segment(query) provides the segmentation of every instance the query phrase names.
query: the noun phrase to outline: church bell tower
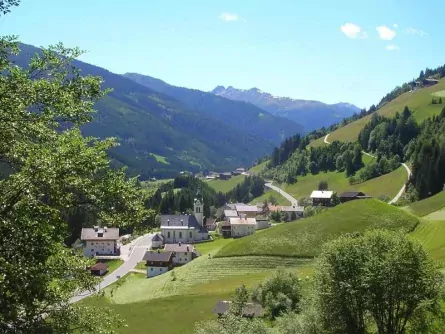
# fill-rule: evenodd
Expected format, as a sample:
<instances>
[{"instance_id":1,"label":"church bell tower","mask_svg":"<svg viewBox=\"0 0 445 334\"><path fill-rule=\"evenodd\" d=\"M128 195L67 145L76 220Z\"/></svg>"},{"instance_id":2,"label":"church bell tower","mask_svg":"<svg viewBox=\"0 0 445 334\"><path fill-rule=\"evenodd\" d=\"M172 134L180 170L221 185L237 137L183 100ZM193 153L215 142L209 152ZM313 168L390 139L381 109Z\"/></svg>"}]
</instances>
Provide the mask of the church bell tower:
<instances>
[{"instance_id":1,"label":"church bell tower","mask_svg":"<svg viewBox=\"0 0 445 334\"><path fill-rule=\"evenodd\" d=\"M201 226L203 226L204 220L204 208L203 197L199 187L194 200L194 214L198 222Z\"/></svg>"}]
</instances>

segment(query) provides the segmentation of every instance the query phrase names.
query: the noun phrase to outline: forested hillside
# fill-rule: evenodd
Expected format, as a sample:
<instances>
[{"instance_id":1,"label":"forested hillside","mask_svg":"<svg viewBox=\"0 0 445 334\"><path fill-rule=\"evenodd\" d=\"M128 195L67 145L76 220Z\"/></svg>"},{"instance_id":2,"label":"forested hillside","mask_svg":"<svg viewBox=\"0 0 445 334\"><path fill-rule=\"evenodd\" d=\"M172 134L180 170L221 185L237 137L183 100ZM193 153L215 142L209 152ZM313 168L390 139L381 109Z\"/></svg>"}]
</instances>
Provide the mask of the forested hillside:
<instances>
[{"instance_id":1,"label":"forested hillside","mask_svg":"<svg viewBox=\"0 0 445 334\"><path fill-rule=\"evenodd\" d=\"M97 103L95 107L98 111L92 122L84 125L81 129L85 135L102 138L116 137L120 145L111 149L109 153L115 166L128 166L129 174L140 175L142 180L151 177L172 177L182 170L196 171L210 169L224 171L242 165L250 165L259 156L266 154L273 148L272 141L250 131L250 127L245 127L243 131L220 120L210 113L205 113L189 107L169 96L155 91L126 78L112 73L102 68L74 60L73 65L81 70L81 75L91 75L103 77L102 87L112 89L108 96ZM40 50L30 45L20 44L21 53L13 58L16 64L22 67L28 67L30 57ZM270 128L275 130L275 141L278 143L280 126ZM293 128L283 128L286 135L290 135Z\"/></svg>"},{"instance_id":2,"label":"forested hillside","mask_svg":"<svg viewBox=\"0 0 445 334\"><path fill-rule=\"evenodd\" d=\"M188 107L192 109L201 111L205 115L209 115L217 119L228 127L234 128L241 132L246 132L276 144L281 142L285 138L304 131L304 128L298 123L275 116L264 110L257 107L252 104L238 101L234 101L205 92L198 90L173 86L161 80L147 76L134 73L128 73L123 75L133 80L138 83L158 92L166 94L182 102ZM222 127L220 131L225 131Z\"/></svg>"}]
</instances>

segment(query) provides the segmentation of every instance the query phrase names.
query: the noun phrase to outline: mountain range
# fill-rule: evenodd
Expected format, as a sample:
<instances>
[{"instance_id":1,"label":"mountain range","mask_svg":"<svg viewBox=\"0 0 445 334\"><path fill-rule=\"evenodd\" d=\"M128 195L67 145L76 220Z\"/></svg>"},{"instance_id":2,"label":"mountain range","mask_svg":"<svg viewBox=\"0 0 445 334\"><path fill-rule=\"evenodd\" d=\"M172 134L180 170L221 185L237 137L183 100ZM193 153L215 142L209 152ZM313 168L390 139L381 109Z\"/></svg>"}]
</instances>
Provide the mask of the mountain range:
<instances>
[{"instance_id":1,"label":"mountain range","mask_svg":"<svg viewBox=\"0 0 445 334\"><path fill-rule=\"evenodd\" d=\"M184 170L195 172L212 169L218 171L226 171L239 166L249 166L259 157L267 155L283 138L303 131L302 126L271 114L253 105L243 102L232 101L209 93L173 87L163 83L165 87L161 89L137 82L137 78L115 74L103 68L75 60L72 64L81 70L82 75L102 76L104 82L102 88L111 88L112 92L96 104L97 113L93 121L83 126L81 131L86 135L100 138L115 137L121 145L109 151L114 166L127 166L130 175L140 175L141 181L150 177L165 178L175 176L179 171ZM30 45L20 44L21 54L12 58L16 65L26 68L34 54L40 53L40 49Z\"/></svg>"},{"instance_id":2,"label":"mountain range","mask_svg":"<svg viewBox=\"0 0 445 334\"><path fill-rule=\"evenodd\" d=\"M302 125L306 132L325 127L338 123L343 119L360 112L360 108L348 103L326 104L318 101L295 99L287 97L277 97L269 93L263 92L257 88L252 88L247 90L237 89L231 86L226 88L223 86L218 86L211 92L215 95L236 101L241 101L250 103L269 112L274 115L286 118Z\"/></svg>"}]
</instances>

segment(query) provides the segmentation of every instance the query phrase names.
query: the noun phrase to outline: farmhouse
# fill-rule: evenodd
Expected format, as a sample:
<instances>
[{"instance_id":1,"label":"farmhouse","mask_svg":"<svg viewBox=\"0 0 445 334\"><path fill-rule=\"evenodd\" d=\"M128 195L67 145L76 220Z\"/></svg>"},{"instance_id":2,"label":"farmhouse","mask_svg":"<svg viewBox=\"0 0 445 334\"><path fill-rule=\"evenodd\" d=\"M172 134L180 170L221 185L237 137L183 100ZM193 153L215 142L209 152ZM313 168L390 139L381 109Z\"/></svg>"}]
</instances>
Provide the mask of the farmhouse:
<instances>
[{"instance_id":1,"label":"farmhouse","mask_svg":"<svg viewBox=\"0 0 445 334\"><path fill-rule=\"evenodd\" d=\"M314 206L330 206L332 201L333 193L333 191L321 191L315 190L317 191L313 191L310 197L312 200Z\"/></svg>"},{"instance_id":2,"label":"farmhouse","mask_svg":"<svg viewBox=\"0 0 445 334\"><path fill-rule=\"evenodd\" d=\"M232 235L232 228L230 222L231 221L225 221L227 222L222 222L220 226L221 233L224 238L230 238Z\"/></svg>"},{"instance_id":3,"label":"farmhouse","mask_svg":"<svg viewBox=\"0 0 445 334\"><path fill-rule=\"evenodd\" d=\"M237 211L239 216L244 216L248 218L255 218L256 216L261 210L259 210L257 206L241 204L240 205L236 205L236 211Z\"/></svg>"},{"instance_id":4,"label":"farmhouse","mask_svg":"<svg viewBox=\"0 0 445 334\"><path fill-rule=\"evenodd\" d=\"M179 242L180 243L174 244L167 244L164 246L164 250L168 252L171 252L173 255L172 261L174 265L180 265L185 264L191 261L195 258L201 255L200 254L200 253L196 251L194 246L190 244L183 244Z\"/></svg>"},{"instance_id":5,"label":"farmhouse","mask_svg":"<svg viewBox=\"0 0 445 334\"><path fill-rule=\"evenodd\" d=\"M231 228L231 236L234 237L241 237L249 235L254 234L256 229L256 219L254 218L241 218L237 217L235 218L230 218L229 220Z\"/></svg>"},{"instance_id":6,"label":"farmhouse","mask_svg":"<svg viewBox=\"0 0 445 334\"><path fill-rule=\"evenodd\" d=\"M263 308L260 304L252 303L246 303L243 308L242 311L242 316L248 318L258 317L262 317L265 313ZM212 312L220 317L226 313L229 309L230 307L231 301L219 301L215 306Z\"/></svg>"},{"instance_id":7,"label":"farmhouse","mask_svg":"<svg viewBox=\"0 0 445 334\"><path fill-rule=\"evenodd\" d=\"M199 190L198 191L194 203L194 215L162 215L161 220L161 233L164 243L168 244L170 243L187 242L191 243L210 239L208 231L203 224L204 222L204 208L202 196Z\"/></svg>"},{"instance_id":8,"label":"farmhouse","mask_svg":"<svg viewBox=\"0 0 445 334\"><path fill-rule=\"evenodd\" d=\"M219 175L219 179L223 180L227 180L231 178L232 177L232 173L228 172L223 172L225 173L220 173Z\"/></svg>"},{"instance_id":9,"label":"farmhouse","mask_svg":"<svg viewBox=\"0 0 445 334\"><path fill-rule=\"evenodd\" d=\"M89 270L91 273L92 274L98 276L102 276L106 273L108 269L108 265L102 262L98 262L90 267Z\"/></svg>"},{"instance_id":10,"label":"farmhouse","mask_svg":"<svg viewBox=\"0 0 445 334\"><path fill-rule=\"evenodd\" d=\"M269 220L267 217L263 216L257 216L256 219L256 230L259 230L264 229L270 227Z\"/></svg>"},{"instance_id":11,"label":"farmhouse","mask_svg":"<svg viewBox=\"0 0 445 334\"><path fill-rule=\"evenodd\" d=\"M81 235L81 240L84 245L83 250L83 254L88 257L91 257L95 255L119 255L119 247L118 243L119 235L119 228L111 228L95 226L92 228L82 228Z\"/></svg>"},{"instance_id":12,"label":"farmhouse","mask_svg":"<svg viewBox=\"0 0 445 334\"><path fill-rule=\"evenodd\" d=\"M144 261L146 261L147 271L147 277L153 277L167 272L173 268L173 252L161 252L158 250L157 252L149 251L146 252L143 258Z\"/></svg>"},{"instance_id":13,"label":"farmhouse","mask_svg":"<svg viewBox=\"0 0 445 334\"><path fill-rule=\"evenodd\" d=\"M371 197L366 195L365 193L357 191L350 191L348 192L344 192L339 195L340 202L343 203L353 200L360 199L364 199L371 198Z\"/></svg>"}]
</instances>

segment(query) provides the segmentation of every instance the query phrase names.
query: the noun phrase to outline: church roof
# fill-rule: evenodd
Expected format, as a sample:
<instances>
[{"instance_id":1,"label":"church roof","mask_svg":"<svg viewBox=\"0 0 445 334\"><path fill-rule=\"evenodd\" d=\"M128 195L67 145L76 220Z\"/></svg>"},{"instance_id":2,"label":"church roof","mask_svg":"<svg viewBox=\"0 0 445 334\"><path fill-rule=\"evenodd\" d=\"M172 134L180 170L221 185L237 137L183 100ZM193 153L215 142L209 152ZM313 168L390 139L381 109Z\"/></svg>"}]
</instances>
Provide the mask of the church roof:
<instances>
[{"instance_id":1,"label":"church roof","mask_svg":"<svg viewBox=\"0 0 445 334\"><path fill-rule=\"evenodd\" d=\"M201 226L194 215L162 215L161 218L161 228L164 227L185 227L199 229L201 228Z\"/></svg>"}]
</instances>

